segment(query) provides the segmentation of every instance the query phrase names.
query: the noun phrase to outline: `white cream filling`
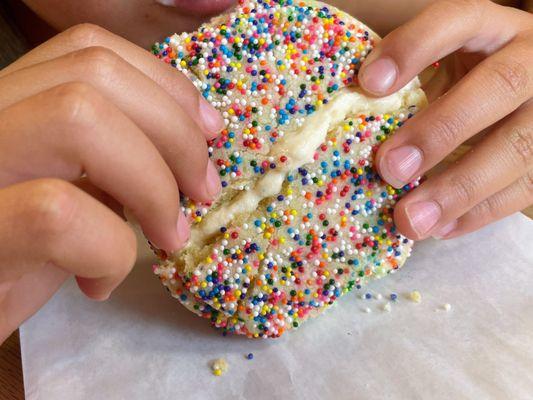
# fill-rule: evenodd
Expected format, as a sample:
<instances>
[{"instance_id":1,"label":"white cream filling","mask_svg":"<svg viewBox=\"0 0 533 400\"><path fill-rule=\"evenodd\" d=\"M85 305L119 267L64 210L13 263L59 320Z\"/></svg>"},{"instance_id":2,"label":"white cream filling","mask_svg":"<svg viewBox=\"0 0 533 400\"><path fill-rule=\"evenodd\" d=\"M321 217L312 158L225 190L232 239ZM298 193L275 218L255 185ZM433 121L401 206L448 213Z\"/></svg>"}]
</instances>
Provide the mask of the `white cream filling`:
<instances>
[{"instance_id":1,"label":"white cream filling","mask_svg":"<svg viewBox=\"0 0 533 400\"><path fill-rule=\"evenodd\" d=\"M287 156L287 162L268 172L259 179L252 188L239 194L230 202L221 206L217 209L207 213L202 222L192 228L191 235L187 247L198 246L203 246L205 239L216 233L223 226L227 226L237 215L253 213L256 209L259 203L264 199L278 194L288 173L306 164L313 162L313 157L316 150L325 140L330 129L343 122L346 117L361 114L383 114L411 105L422 105L425 101L425 96L419 88L419 83L417 78L398 92L383 98L374 98L368 97L354 88L346 88L340 91L329 103L307 118L304 124L296 131L288 134L273 147L269 155L276 159L283 155Z\"/></svg>"}]
</instances>

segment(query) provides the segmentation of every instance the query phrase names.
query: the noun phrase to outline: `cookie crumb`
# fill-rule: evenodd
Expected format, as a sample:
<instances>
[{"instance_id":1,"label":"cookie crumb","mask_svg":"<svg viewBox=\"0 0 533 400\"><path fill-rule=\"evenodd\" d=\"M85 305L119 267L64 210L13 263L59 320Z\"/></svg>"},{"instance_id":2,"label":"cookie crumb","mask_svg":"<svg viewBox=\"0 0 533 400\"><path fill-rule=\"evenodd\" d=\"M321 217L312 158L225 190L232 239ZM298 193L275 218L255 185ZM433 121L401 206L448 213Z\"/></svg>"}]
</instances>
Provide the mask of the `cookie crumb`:
<instances>
[{"instance_id":1,"label":"cookie crumb","mask_svg":"<svg viewBox=\"0 0 533 400\"><path fill-rule=\"evenodd\" d=\"M365 313L370 313L373 311L368 307L367 306L364 310Z\"/></svg>"},{"instance_id":2,"label":"cookie crumb","mask_svg":"<svg viewBox=\"0 0 533 400\"><path fill-rule=\"evenodd\" d=\"M383 311L388 312L392 311L391 310L391 306L390 302L386 302L388 303L385 303L383 307Z\"/></svg>"},{"instance_id":3,"label":"cookie crumb","mask_svg":"<svg viewBox=\"0 0 533 400\"><path fill-rule=\"evenodd\" d=\"M421 293L419 291L415 290L411 292L410 291L409 298L410 300L416 303L421 303L422 299Z\"/></svg>"},{"instance_id":4,"label":"cookie crumb","mask_svg":"<svg viewBox=\"0 0 533 400\"><path fill-rule=\"evenodd\" d=\"M220 376L225 373L228 369L228 365L225 359L220 358L220 359L215 360L212 364L211 368L214 375L216 376Z\"/></svg>"},{"instance_id":5,"label":"cookie crumb","mask_svg":"<svg viewBox=\"0 0 533 400\"><path fill-rule=\"evenodd\" d=\"M445 304L441 307L445 310L444 311L448 312L450 311L452 307L451 304L447 303Z\"/></svg>"}]
</instances>

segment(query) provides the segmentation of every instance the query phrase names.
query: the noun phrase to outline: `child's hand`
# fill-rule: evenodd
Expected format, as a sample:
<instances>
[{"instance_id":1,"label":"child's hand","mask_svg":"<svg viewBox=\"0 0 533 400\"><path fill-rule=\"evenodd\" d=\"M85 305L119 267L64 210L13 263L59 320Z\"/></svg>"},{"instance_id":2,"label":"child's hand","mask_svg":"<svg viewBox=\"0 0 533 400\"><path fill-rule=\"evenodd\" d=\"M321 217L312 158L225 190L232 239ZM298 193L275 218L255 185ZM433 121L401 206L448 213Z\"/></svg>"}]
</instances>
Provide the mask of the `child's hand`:
<instances>
[{"instance_id":1,"label":"child's hand","mask_svg":"<svg viewBox=\"0 0 533 400\"><path fill-rule=\"evenodd\" d=\"M410 22L389 34L369 56L359 74L360 83L370 93L381 96L398 90L429 65L449 55L445 62L450 68L453 87L428 108L417 115L380 148L376 162L380 173L384 179L398 188L423 174L442 160L464 141L487 129L487 133L472 150L457 163L428 180L398 203L395 212L395 220L401 232L414 240L429 237L452 238L475 230L493 221L525 208L533 202L533 16L524 12L496 5L488 0L438 0Z\"/></svg>"},{"instance_id":2,"label":"child's hand","mask_svg":"<svg viewBox=\"0 0 533 400\"><path fill-rule=\"evenodd\" d=\"M136 243L134 233L121 218L110 210L122 204L132 211L148 237L156 246L171 251L180 248L188 238L189 228L179 208L179 189L196 200L210 201L219 193L220 183L216 169L208 161L206 139L214 137L223 127L223 118L201 96L188 79L140 48L100 28L84 25L66 31L36 49L0 73L0 341L43 304L70 273L76 275L81 290L92 299L105 299L129 272L136 258Z\"/></svg>"}]
</instances>

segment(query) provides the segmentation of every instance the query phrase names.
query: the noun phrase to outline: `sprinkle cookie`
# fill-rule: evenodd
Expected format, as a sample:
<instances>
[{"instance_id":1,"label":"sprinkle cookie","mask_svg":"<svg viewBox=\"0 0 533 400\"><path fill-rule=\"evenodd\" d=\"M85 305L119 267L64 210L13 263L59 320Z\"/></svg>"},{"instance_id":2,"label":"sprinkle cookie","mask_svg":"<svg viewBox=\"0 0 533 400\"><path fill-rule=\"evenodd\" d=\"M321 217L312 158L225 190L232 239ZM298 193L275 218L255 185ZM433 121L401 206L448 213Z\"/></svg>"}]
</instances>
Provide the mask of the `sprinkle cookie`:
<instances>
[{"instance_id":1,"label":"sprinkle cookie","mask_svg":"<svg viewBox=\"0 0 533 400\"><path fill-rule=\"evenodd\" d=\"M373 156L381 143L427 103L417 78L396 94L380 99L368 97L358 89L357 70L379 38L363 24L335 8L315 1L271 0L241 0L236 9L202 26L197 32L171 36L153 47L154 54L188 76L208 101L221 111L226 121L226 129L209 144L209 155L218 168L223 188L220 198L212 204L199 204L183 197L182 206L192 225L190 239L183 251L170 255L155 249L161 261L153 270L171 294L191 310L225 331L256 337L278 337L286 331L297 328L307 319L320 313L353 288L360 288L370 280L382 277L400 268L410 254L412 242L399 234L393 223L393 208L400 196L418 184L414 183L398 190L384 183L373 168Z\"/></svg>"}]
</instances>

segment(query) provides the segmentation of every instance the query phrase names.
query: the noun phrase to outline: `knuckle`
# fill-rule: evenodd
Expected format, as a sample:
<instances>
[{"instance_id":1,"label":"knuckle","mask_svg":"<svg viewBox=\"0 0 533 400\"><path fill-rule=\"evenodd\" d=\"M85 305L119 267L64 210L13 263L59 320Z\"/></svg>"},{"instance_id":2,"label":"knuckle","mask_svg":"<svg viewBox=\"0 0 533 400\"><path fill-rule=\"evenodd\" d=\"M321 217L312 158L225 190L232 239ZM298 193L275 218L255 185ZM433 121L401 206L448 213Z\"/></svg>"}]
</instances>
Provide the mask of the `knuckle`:
<instances>
[{"instance_id":1,"label":"knuckle","mask_svg":"<svg viewBox=\"0 0 533 400\"><path fill-rule=\"evenodd\" d=\"M66 232L71 224L76 207L74 189L72 185L64 181L57 179L42 179L35 182L32 186L32 192L26 210L26 216L37 237L44 239L50 238Z\"/></svg>"},{"instance_id":2,"label":"knuckle","mask_svg":"<svg viewBox=\"0 0 533 400\"><path fill-rule=\"evenodd\" d=\"M81 82L71 82L60 86L55 89L54 98L54 117L63 125L67 125L76 128L81 128L94 121L94 117L98 114L98 109L101 108L101 98L91 85Z\"/></svg>"},{"instance_id":3,"label":"knuckle","mask_svg":"<svg viewBox=\"0 0 533 400\"><path fill-rule=\"evenodd\" d=\"M461 142L461 138L465 129L465 124L464 119L458 112L453 115L444 115L438 116L428 122L427 129L427 134L420 136L426 142L424 148L435 149L441 151L455 148Z\"/></svg>"},{"instance_id":4,"label":"knuckle","mask_svg":"<svg viewBox=\"0 0 533 400\"><path fill-rule=\"evenodd\" d=\"M482 16L484 10L490 2L489 0L445 0L436 3L440 3L448 9L452 8L458 11L462 15L470 15L473 21L480 19L478 18Z\"/></svg>"},{"instance_id":5,"label":"knuckle","mask_svg":"<svg viewBox=\"0 0 533 400\"><path fill-rule=\"evenodd\" d=\"M451 188L451 193L456 202L459 202L460 204L467 205L475 204L476 202L479 185L474 175L457 175L452 177L449 181L449 185L445 185Z\"/></svg>"},{"instance_id":6,"label":"knuckle","mask_svg":"<svg viewBox=\"0 0 533 400\"><path fill-rule=\"evenodd\" d=\"M505 93L509 93L514 97L521 97L525 96L530 81L528 68L520 61L510 59L505 62L494 62L489 64L487 68L496 81L496 85Z\"/></svg>"},{"instance_id":7,"label":"knuckle","mask_svg":"<svg viewBox=\"0 0 533 400\"><path fill-rule=\"evenodd\" d=\"M522 178L519 180L519 184L521 189L523 193L526 197L527 198L530 204L533 200L533 169L532 169Z\"/></svg>"},{"instance_id":8,"label":"knuckle","mask_svg":"<svg viewBox=\"0 0 533 400\"><path fill-rule=\"evenodd\" d=\"M502 203L501 199L497 196L493 196L484 200L474 207L470 212L470 213L475 219L478 223L486 224L491 221L498 219L502 209Z\"/></svg>"},{"instance_id":9,"label":"knuckle","mask_svg":"<svg viewBox=\"0 0 533 400\"><path fill-rule=\"evenodd\" d=\"M74 26L65 31L65 35L67 35L68 40L74 48L83 48L98 45L103 43L105 39L109 34L106 30L96 25L89 23L83 23Z\"/></svg>"},{"instance_id":10,"label":"knuckle","mask_svg":"<svg viewBox=\"0 0 533 400\"><path fill-rule=\"evenodd\" d=\"M83 75L93 79L100 79L105 82L108 81L117 75L120 58L113 50L100 46L91 46L78 51L73 55Z\"/></svg>"},{"instance_id":11,"label":"knuckle","mask_svg":"<svg viewBox=\"0 0 533 400\"><path fill-rule=\"evenodd\" d=\"M508 143L509 143L514 156L518 158L523 165L527 168L532 164L533 158L533 126L522 126L513 128L507 137Z\"/></svg>"}]
</instances>

